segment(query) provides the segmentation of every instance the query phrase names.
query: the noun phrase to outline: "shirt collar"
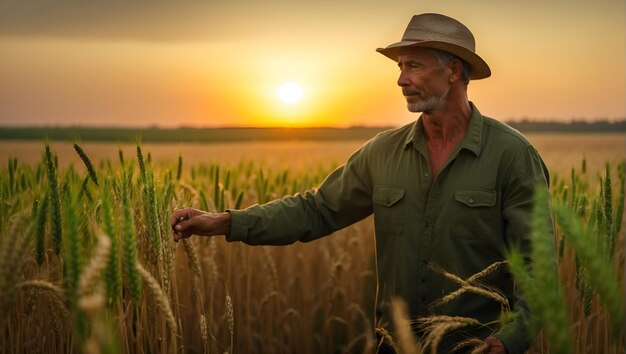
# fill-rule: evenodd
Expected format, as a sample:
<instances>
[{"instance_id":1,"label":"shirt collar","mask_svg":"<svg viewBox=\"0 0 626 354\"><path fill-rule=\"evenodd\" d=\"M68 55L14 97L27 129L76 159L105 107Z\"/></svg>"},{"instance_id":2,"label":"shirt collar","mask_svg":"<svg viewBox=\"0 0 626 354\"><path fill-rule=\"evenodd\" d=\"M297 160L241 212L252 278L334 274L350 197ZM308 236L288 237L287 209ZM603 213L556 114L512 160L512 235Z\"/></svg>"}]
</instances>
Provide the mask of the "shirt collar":
<instances>
[{"instance_id":1,"label":"shirt collar","mask_svg":"<svg viewBox=\"0 0 626 354\"><path fill-rule=\"evenodd\" d=\"M459 150L466 149L472 152L477 156L480 156L482 141L483 117L481 114L471 101L470 104L472 111L472 116L465 136L459 145ZM425 140L422 119L422 115L411 127L405 139L405 149L411 144L419 150L422 150L420 148L425 147Z\"/></svg>"}]
</instances>

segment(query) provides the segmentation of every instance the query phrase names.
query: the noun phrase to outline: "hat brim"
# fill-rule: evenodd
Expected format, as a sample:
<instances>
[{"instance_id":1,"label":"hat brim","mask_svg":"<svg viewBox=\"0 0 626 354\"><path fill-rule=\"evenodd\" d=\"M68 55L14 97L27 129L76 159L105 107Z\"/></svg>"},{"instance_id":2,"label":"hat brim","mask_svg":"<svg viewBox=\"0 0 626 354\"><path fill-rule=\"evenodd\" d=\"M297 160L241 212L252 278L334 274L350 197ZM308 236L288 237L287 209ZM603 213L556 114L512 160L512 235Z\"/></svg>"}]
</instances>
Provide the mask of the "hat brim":
<instances>
[{"instance_id":1,"label":"hat brim","mask_svg":"<svg viewBox=\"0 0 626 354\"><path fill-rule=\"evenodd\" d=\"M384 48L377 48L376 51L397 62L399 55L407 52L412 48L430 48L444 51L454 55L465 61L471 66L470 79L476 80L486 78L491 76L491 70L485 61L479 56L473 52L463 47L446 42L434 41L402 41L390 45Z\"/></svg>"}]
</instances>

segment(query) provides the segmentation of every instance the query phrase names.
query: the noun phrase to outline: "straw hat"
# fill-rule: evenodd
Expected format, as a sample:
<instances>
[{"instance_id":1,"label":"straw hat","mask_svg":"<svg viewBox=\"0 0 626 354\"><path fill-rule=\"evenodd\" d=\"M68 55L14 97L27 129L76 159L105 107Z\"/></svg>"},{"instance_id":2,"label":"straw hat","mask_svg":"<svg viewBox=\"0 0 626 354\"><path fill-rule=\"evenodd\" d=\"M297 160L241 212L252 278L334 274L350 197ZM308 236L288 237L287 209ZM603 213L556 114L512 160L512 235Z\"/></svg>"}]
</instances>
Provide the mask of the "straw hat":
<instances>
[{"instance_id":1,"label":"straw hat","mask_svg":"<svg viewBox=\"0 0 626 354\"><path fill-rule=\"evenodd\" d=\"M489 77L491 73L490 69L486 62L479 56L475 52L475 42L474 37L469 29L461 23L454 19L443 15L431 13L426 13L413 16L405 31L401 41L390 45L385 48L379 48L375 50L395 61L396 61L399 54L405 52L407 48L422 47L431 48L441 50L452 54L467 62L471 67L470 79L481 79Z\"/></svg>"}]
</instances>

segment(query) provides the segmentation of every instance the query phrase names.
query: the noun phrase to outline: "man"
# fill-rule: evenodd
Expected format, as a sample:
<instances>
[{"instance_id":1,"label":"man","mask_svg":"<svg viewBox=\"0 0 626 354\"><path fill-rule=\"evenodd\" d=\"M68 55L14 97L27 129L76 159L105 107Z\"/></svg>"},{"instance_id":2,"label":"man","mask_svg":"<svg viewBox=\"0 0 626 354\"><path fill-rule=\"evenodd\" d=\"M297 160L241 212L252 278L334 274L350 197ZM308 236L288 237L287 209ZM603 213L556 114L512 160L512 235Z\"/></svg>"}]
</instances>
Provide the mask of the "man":
<instances>
[{"instance_id":1,"label":"man","mask_svg":"<svg viewBox=\"0 0 626 354\"><path fill-rule=\"evenodd\" d=\"M520 133L502 123L482 115L467 98L468 80L490 77L490 68L475 52L474 36L464 25L454 19L438 14L423 14L412 17L401 41L377 51L397 62L400 70L398 81L410 112L422 112L418 120L403 127L379 134L352 155L345 165L332 172L317 190L241 210L233 210L223 213L208 213L193 209L179 210L172 215L171 222L175 241L193 235L225 235L228 241L274 245L311 241L345 227L373 213L375 223L378 291L376 305L377 326L391 328L389 303L392 296L406 300L412 319L436 314L471 317L485 323L497 323L502 305L489 298L467 292L442 306L431 305L442 296L458 289L458 285L431 269L434 264L466 279L495 262L504 260L506 252L515 246L529 253L530 212L535 184L548 184L548 173L539 155ZM510 274L502 266L483 280L504 294L516 315L497 330L492 326L464 330L444 338L441 348L447 348L467 337L483 337L489 353L523 353L530 344L527 328L529 314L523 298L515 290Z\"/></svg>"}]
</instances>

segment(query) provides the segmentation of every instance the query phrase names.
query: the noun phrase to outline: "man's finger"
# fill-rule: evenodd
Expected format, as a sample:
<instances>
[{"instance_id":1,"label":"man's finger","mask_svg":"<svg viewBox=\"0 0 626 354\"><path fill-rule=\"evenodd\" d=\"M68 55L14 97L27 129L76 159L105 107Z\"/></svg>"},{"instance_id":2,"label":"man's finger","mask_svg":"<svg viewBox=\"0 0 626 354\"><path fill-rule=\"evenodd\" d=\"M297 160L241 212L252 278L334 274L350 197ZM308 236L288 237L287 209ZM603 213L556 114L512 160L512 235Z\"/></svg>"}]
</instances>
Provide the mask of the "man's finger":
<instances>
[{"instance_id":1,"label":"man's finger","mask_svg":"<svg viewBox=\"0 0 626 354\"><path fill-rule=\"evenodd\" d=\"M169 223L172 229L174 229L175 225L179 222L181 217L184 217L184 214L182 210L180 210L173 213L170 218Z\"/></svg>"},{"instance_id":2,"label":"man's finger","mask_svg":"<svg viewBox=\"0 0 626 354\"><path fill-rule=\"evenodd\" d=\"M174 232L173 235L173 239L176 243L177 242L182 239L190 237L193 234L190 232Z\"/></svg>"},{"instance_id":3,"label":"man's finger","mask_svg":"<svg viewBox=\"0 0 626 354\"><path fill-rule=\"evenodd\" d=\"M190 219L191 218L190 211L189 209L182 209L184 210L175 211L170 218L170 225L172 229L173 230L174 230L176 225L180 224L182 222Z\"/></svg>"}]
</instances>

